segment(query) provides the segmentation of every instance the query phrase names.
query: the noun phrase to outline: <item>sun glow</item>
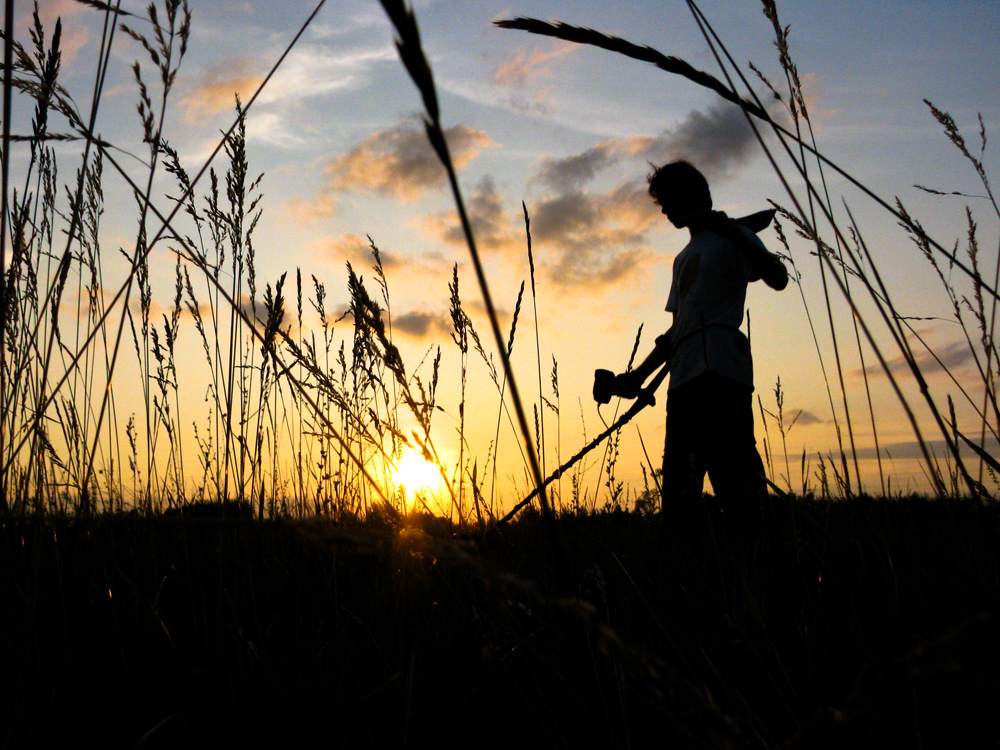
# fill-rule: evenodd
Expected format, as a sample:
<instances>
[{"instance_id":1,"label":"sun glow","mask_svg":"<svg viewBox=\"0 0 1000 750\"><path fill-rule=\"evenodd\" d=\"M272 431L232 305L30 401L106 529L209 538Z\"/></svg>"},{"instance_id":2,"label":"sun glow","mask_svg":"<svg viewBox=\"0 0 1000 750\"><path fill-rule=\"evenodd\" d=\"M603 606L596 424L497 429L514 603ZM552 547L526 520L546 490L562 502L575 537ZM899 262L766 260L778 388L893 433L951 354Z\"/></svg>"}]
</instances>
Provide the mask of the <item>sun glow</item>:
<instances>
[{"instance_id":1,"label":"sun glow","mask_svg":"<svg viewBox=\"0 0 1000 750\"><path fill-rule=\"evenodd\" d=\"M427 460L420 454L414 451L409 451L404 454L392 476L394 484L404 487L408 493L416 493L424 491L436 492L441 487L441 478L439 468L432 462Z\"/></svg>"}]
</instances>

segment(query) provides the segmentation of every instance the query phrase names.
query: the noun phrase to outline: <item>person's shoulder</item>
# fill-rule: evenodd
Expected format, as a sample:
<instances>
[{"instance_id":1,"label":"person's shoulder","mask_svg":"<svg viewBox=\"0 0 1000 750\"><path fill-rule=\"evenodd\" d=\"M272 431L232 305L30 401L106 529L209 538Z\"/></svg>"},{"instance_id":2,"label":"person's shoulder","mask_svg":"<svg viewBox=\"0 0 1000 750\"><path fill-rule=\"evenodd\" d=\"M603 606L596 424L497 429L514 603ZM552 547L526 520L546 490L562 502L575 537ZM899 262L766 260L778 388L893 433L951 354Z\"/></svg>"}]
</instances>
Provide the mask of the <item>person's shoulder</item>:
<instances>
[{"instance_id":1,"label":"person's shoulder","mask_svg":"<svg viewBox=\"0 0 1000 750\"><path fill-rule=\"evenodd\" d=\"M682 248L680 249L674 257L674 262L681 262L693 253L698 252L700 244L696 235L689 238Z\"/></svg>"}]
</instances>

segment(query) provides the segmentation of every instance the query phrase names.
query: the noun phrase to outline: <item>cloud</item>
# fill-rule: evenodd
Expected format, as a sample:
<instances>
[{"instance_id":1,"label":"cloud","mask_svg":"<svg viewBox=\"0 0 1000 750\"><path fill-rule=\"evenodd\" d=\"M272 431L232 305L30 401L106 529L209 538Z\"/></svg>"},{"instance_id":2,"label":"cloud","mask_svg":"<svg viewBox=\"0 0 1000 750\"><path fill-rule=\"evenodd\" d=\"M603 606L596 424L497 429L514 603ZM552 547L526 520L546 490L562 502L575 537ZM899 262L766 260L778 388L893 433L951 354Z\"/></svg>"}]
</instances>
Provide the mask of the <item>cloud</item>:
<instances>
[{"instance_id":1,"label":"cloud","mask_svg":"<svg viewBox=\"0 0 1000 750\"><path fill-rule=\"evenodd\" d=\"M349 232L336 237L328 236L321 239L316 247L322 256L343 264L348 262L359 272L374 266L374 259L370 241L368 237L354 232ZM397 253L383 251L380 247L379 254L383 270L387 272L408 265Z\"/></svg>"},{"instance_id":2,"label":"cloud","mask_svg":"<svg viewBox=\"0 0 1000 750\"><path fill-rule=\"evenodd\" d=\"M438 187L445 183L446 175L423 130L410 122L403 122L392 128L376 132L331 162L326 169L329 180L326 193L340 193L346 191L382 194L402 200L416 200L428 189ZM456 167L460 167L474 158L485 148L496 145L484 132L457 125L445 130L445 135Z\"/></svg>"},{"instance_id":3,"label":"cloud","mask_svg":"<svg viewBox=\"0 0 1000 750\"><path fill-rule=\"evenodd\" d=\"M389 45L343 50L325 44L305 43L295 47L284 60L258 101L262 104L286 103L291 99L296 100L323 95L331 92L356 89L367 80L369 71L376 62L395 61L397 52Z\"/></svg>"},{"instance_id":4,"label":"cloud","mask_svg":"<svg viewBox=\"0 0 1000 750\"><path fill-rule=\"evenodd\" d=\"M579 47L571 42L561 41L546 51L537 47L529 51L523 49L498 65L494 72L494 81L507 92L499 97L504 105L516 110L537 115L549 115L552 110L547 102L550 92L547 86L538 85L539 80L546 79L551 75L553 62L561 59Z\"/></svg>"},{"instance_id":5,"label":"cloud","mask_svg":"<svg viewBox=\"0 0 1000 750\"><path fill-rule=\"evenodd\" d=\"M61 62L64 72L67 65L71 65L76 61L79 51L85 47L90 39L87 27L87 19L100 19L99 11L85 7L75 0L47 0L39 5L38 10L39 18L45 31L45 44L47 49L51 44L56 20L61 18L61 37L60 42ZM16 23L19 38L23 40L27 37L27 30L33 26L32 12L23 12ZM29 49L33 49L33 45L25 45ZM73 18L80 15L83 18Z\"/></svg>"},{"instance_id":6,"label":"cloud","mask_svg":"<svg viewBox=\"0 0 1000 750\"><path fill-rule=\"evenodd\" d=\"M604 142L583 152L564 158L547 160L539 173L538 178L543 182L557 189L566 190L590 181L598 174L613 163L613 150L610 142Z\"/></svg>"},{"instance_id":7,"label":"cloud","mask_svg":"<svg viewBox=\"0 0 1000 750\"><path fill-rule=\"evenodd\" d=\"M678 159L686 159L699 168L709 179L729 177L756 154L757 141L739 108L721 99L704 110L692 110L676 127L667 130L655 137L636 136L608 139L582 152L566 157L545 160L538 172L537 179L552 188L563 191L583 186L604 171L626 160L659 164Z\"/></svg>"},{"instance_id":8,"label":"cloud","mask_svg":"<svg viewBox=\"0 0 1000 750\"><path fill-rule=\"evenodd\" d=\"M312 200L290 199L283 208L284 213L293 221L312 221L318 218L333 215L339 206L339 196L335 193L328 189L324 189L316 199Z\"/></svg>"},{"instance_id":9,"label":"cloud","mask_svg":"<svg viewBox=\"0 0 1000 750\"><path fill-rule=\"evenodd\" d=\"M619 186L604 194L578 190L553 193L529 208L530 225L535 259L545 277L557 285L594 287L619 282L656 260L653 254L643 246L659 214L646 193L644 182L634 181ZM467 208L478 248L485 250L523 258L526 248L526 238L521 209L506 210L492 180L487 176L482 179L468 201ZM430 214L423 221L424 230L440 241L457 246L464 244L465 239L454 211Z\"/></svg>"},{"instance_id":10,"label":"cloud","mask_svg":"<svg viewBox=\"0 0 1000 750\"><path fill-rule=\"evenodd\" d=\"M578 154L556 159L548 159L544 161L537 175L538 180L558 190L567 190L581 186L593 179L604 170L618 163L624 158L633 158L640 157L649 152L655 142L651 137L632 136L623 138L608 139Z\"/></svg>"},{"instance_id":11,"label":"cloud","mask_svg":"<svg viewBox=\"0 0 1000 750\"><path fill-rule=\"evenodd\" d=\"M543 161L533 180L551 192L531 208L532 235L550 280L558 284L590 286L620 282L658 259L647 247L649 232L659 223L659 214L649 197L644 178L633 178L601 194L588 186L601 174L623 164L634 174L648 171L647 162L659 164L679 158L691 160L710 179L728 177L754 155L756 140L740 109L721 99L704 110L694 110L675 127L654 137L635 136L607 139L579 153Z\"/></svg>"},{"instance_id":12,"label":"cloud","mask_svg":"<svg viewBox=\"0 0 1000 750\"><path fill-rule=\"evenodd\" d=\"M467 200L467 210L478 248L487 251L498 252L523 250L525 246L523 224L516 223L515 217L504 208L503 199L496 189L494 182L489 176L484 176ZM465 238L455 210L429 214L423 221L424 230L440 241L453 245L460 246L465 244Z\"/></svg>"},{"instance_id":13,"label":"cloud","mask_svg":"<svg viewBox=\"0 0 1000 750\"><path fill-rule=\"evenodd\" d=\"M537 47L530 51L520 51L497 67L494 74L495 81L501 85L514 86L524 86L529 80L551 73L546 64L551 61L560 59L576 49L577 45L567 42L562 42L547 50L542 50Z\"/></svg>"},{"instance_id":14,"label":"cloud","mask_svg":"<svg viewBox=\"0 0 1000 750\"><path fill-rule=\"evenodd\" d=\"M302 41L289 53L255 101L253 114L248 123L248 137L286 148L300 147L307 136L320 130L325 120L307 115L304 109L309 100L333 93L359 89L373 77L373 70L379 63L395 61L397 55L391 44L371 42L349 48L328 44ZM260 84L264 76L284 48L269 46L267 34L256 27L241 27L243 35L258 39L258 52L205 69L182 100L188 123L196 123L201 119L234 109L234 92L238 92L245 103ZM235 26L218 31L228 37L237 32Z\"/></svg>"},{"instance_id":15,"label":"cloud","mask_svg":"<svg viewBox=\"0 0 1000 750\"><path fill-rule=\"evenodd\" d=\"M803 409L800 409L794 419L794 425L799 426L808 426L818 424L823 424L824 420L811 412Z\"/></svg>"},{"instance_id":16,"label":"cloud","mask_svg":"<svg viewBox=\"0 0 1000 750\"><path fill-rule=\"evenodd\" d=\"M972 360L972 352L965 341L956 341L934 350L933 354L924 349L916 352L914 356L917 365L924 376L946 370L952 371L963 366ZM885 377L885 372L880 365L874 364L862 369L858 368L850 373L854 377ZM901 353L887 362L889 370L893 373L908 373L911 368Z\"/></svg>"},{"instance_id":17,"label":"cloud","mask_svg":"<svg viewBox=\"0 0 1000 750\"><path fill-rule=\"evenodd\" d=\"M919 442L915 441L898 442L879 445L883 458L902 459L922 459L923 455ZM924 443L932 457L941 459L951 454L946 442L942 439L932 439ZM997 455L1000 450L1000 444L995 438L987 437L984 449L990 455ZM857 455L859 459L873 459L877 457L874 447L857 449ZM973 452L964 442L960 441L959 451L965 460L975 457ZM975 438L968 436L972 439L976 442Z\"/></svg>"},{"instance_id":18,"label":"cloud","mask_svg":"<svg viewBox=\"0 0 1000 750\"><path fill-rule=\"evenodd\" d=\"M532 234L537 256L551 281L561 285L586 285L614 283L627 277L649 262L655 262L651 252L643 246L659 215L647 194L645 184L639 181L629 181L601 195L580 190L558 193L543 200L533 208L531 218Z\"/></svg>"},{"instance_id":19,"label":"cloud","mask_svg":"<svg viewBox=\"0 0 1000 750\"><path fill-rule=\"evenodd\" d=\"M448 334L452 331L450 318L436 313L420 311L414 311L392 317L392 333L402 333L417 338L421 338L438 333Z\"/></svg>"},{"instance_id":20,"label":"cloud","mask_svg":"<svg viewBox=\"0 0 1000 750\"><path fill-rule=\"evenodd\" d=\"M823 80L815 73L805 73L800 76L804 100L810 117L814 122L817 118L826 119L839 113L837 109L826 109L823 105L827 98Z\"/></svg>"},{"instance_id":21,"label":"cloud","mask_svg":"<svg viewBox=\"0 0 1000 750\"><path fill-rule=\"evenodd\" d=\"M709 180L728 177L745 164L757 153L757 141L740 108L721 98L704 110L692 110L680 124L652 139L640 153L643 158L658 164L677 159L688 160L701 170Z\"/></svg>"},{"instance_id":22,"label":"cloud","mask_svg":"<svg viewBox=\"0 0 1000 750\"><path fill-rule=\"evenodd\" d=\"M647 193L644 180L631 180L603 193L565 187L570 180L553 177L551 181L563 188L552 192L528 207L535 260L549 281L562 286L588 286L612 284L621 281L657 259L646 247L648 233L657 222L659 215ZM468 211L478 246L485 251L524 256L526 239L522 213L519 206L511 211L505 209L502 197L489 177L484 177L468 200ZM454 210L427 215L423 221L424 230L440 241L457 246L465 241ZM542 166L542 173L566 172L554 160Z\"/></svg>"},{"instance_id":23,"label":"cloud","mask_svg":"<svg viewBox=\"0 0 1000 750\"><path fill-rule=\"evenodd\" d=\"M243 59L220 64L205 71L193 90L181 99L181 103L185 110L185 119L190 125L224 111L234 111L236 94L245 103L260 84L262 77L253 74L251 61Z\"/></svg>"},{"instance_id":24,"label":"cloud","mask_svg":"<svg viewBox=\"0 0 1000 750\"><path fill-rule=\"evenodd\" d=\"M728 175L752 156L754 139L739 108L722 101L703 111L692 111L679 126L656 137L636 136L608 139L579 153L543 161L531 181L546 188L549 193L529 207L533 242L539 264L549 280L561 286L598 286L619 283L660 260L648 247L648 235L659 223L659 213L650 199L644 178L634 178L602 192L587 187L597 176L624 161L638 162L632 172L646 171L646 160L661 163L676 158L691 158L710 178ZM478 242L483 249L497 251L523 251L525 240L519 212L506 211L492 181L485 177L469 200L470 219ZM456 245L465 242L453 211L429 215L424 221L424 229L441 241Z\"/></svg>"}]
</instances>

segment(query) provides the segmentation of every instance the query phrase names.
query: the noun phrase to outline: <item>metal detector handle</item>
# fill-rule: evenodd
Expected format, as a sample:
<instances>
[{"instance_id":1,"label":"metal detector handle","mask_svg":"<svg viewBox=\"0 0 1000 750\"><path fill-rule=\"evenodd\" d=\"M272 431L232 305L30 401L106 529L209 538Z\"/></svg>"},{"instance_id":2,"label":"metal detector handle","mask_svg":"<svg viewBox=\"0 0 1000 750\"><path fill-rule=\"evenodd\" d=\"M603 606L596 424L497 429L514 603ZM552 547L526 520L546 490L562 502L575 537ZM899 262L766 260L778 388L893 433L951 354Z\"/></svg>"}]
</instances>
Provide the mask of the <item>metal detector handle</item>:
<instances>
[{"instance_id":1,"label":"metal detector handle","mask_svg":"<svg viewBox=\"0 0 1000 750\"><path fill-rule=\"evenodd\" d=\"M645 407L655 403L654 393L670 371L670 363L668 360L650 381L646 388L642 389L635 403L614 423L556 470L522 500L498 522L499 526L508 523L512 518L547 486L560 477L586 455L611 435L620 429Z\"/></svg>"},{"instance_id":2,"label":"metal detector handle","mask_svg":"<svg viewBox=\"0 0 1000 750\"><path fill-rule=\"evenodd\" d=\"M670 363L668 360L656 373L645 388L641 389L637 399L645 405L651 406L655 405L655 392L663 381L670 370Z\"/></svg>"}]
</instances>

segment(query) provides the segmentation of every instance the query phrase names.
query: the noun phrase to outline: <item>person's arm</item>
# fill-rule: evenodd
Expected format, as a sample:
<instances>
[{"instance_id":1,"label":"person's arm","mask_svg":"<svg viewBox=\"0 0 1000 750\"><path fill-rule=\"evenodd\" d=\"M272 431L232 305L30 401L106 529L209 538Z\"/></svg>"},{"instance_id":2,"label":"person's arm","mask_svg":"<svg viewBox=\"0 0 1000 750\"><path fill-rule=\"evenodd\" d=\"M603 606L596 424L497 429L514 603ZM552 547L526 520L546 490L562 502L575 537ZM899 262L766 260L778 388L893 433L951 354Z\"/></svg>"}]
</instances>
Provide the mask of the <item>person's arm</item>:
<instances>
[{"instance_id":1,"label":"person's arm","mask_svg":"<svg viewBox=\"0 0 1000 750\"><path fill-rule=\"evenodd\" d=\"M768 286L779 291L783 290L788 284L788 273L783 263L779 257L763 248L748 242L745 248L755 271Z\"/></svg>"},{"instance_id":2,"label":"person's arm","mask_svg":"<svg viewBox=\"0 0 1000 750\"><path fill-rule=\"evenodd\" d=\"M749 237L740 227L743 220L732 220L724 212L712 211L700 216L696 226L707 229L731 241L746 255L756 275L770 287L779 291L784 289L788 282L788 275L784 265L778 256L768 251L758 239ZM769 212L761 212L744 219L748 221L746 228L752 231L759 231L754 224L763 224L759 227L763 229L769 222L754 222L753 220Z\"/></svg>"},{"instance_id":3,"label":"person's arm","mask_svg":"<svg viewBox=\"0 0 1000 750\"><path fill-rule=\"evenodd\" d=\"M784 289L788 282L788 275L784 265L777 255L768 251L759 240L755 241L744 234L738 227L734 227L735 231L741 234L741 241L736 243L747 256L756 274L770 287L779 291Z\"/></svg>"}]
</instances>

